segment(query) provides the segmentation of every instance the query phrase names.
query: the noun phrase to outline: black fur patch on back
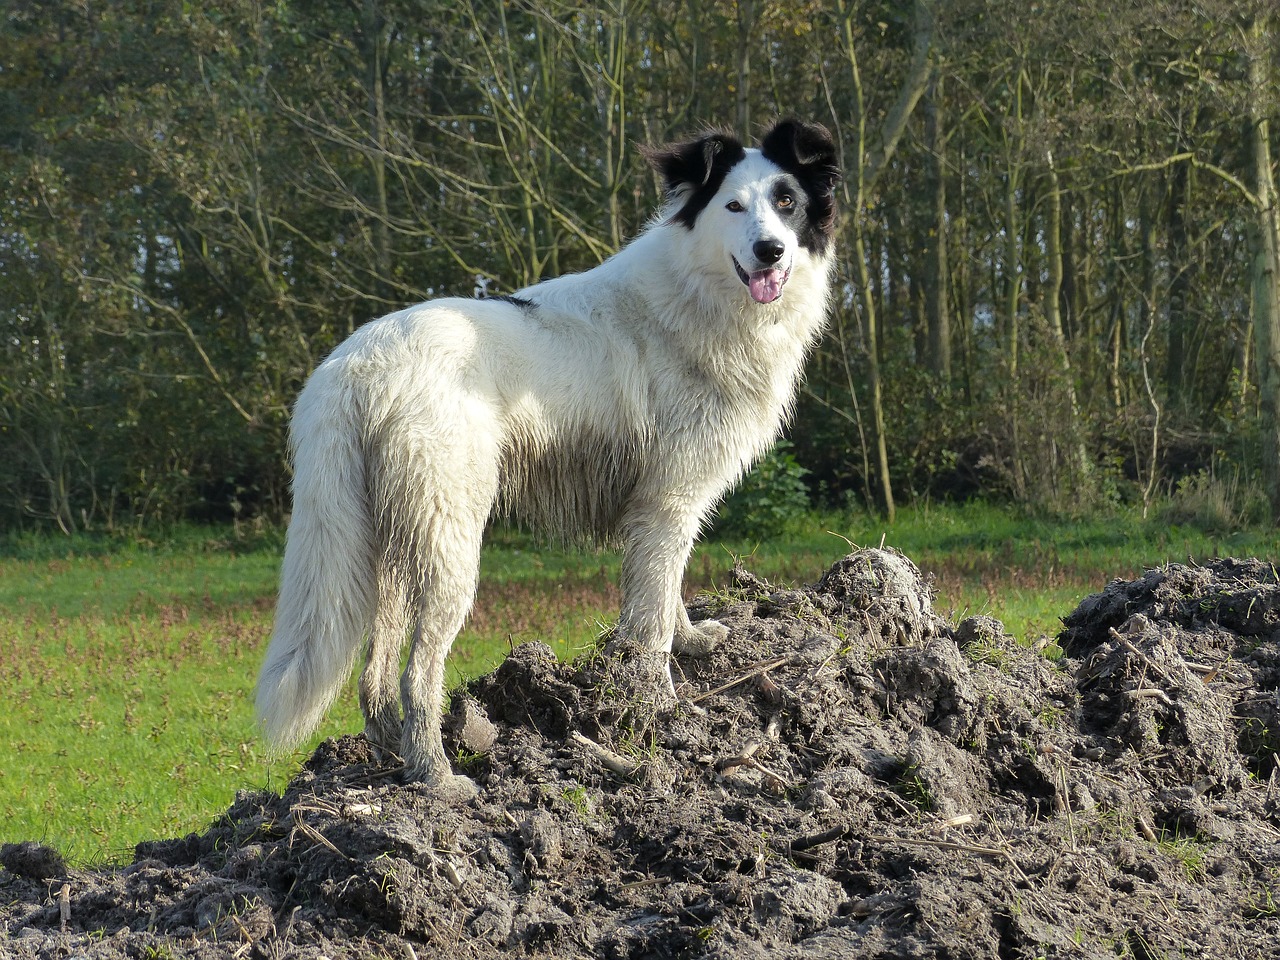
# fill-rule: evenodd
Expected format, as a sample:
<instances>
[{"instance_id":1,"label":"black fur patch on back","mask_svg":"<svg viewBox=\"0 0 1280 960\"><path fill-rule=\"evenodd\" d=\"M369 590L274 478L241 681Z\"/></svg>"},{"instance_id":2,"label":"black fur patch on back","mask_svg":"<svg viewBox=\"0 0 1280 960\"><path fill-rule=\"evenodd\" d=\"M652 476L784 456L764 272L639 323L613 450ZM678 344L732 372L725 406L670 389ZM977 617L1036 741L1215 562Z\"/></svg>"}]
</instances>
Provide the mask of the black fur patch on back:
<instances>
[{"instance_id":1,"label":"black fur patch on back","mask_svg":"<svg viewBox=\"0 0 1280 960\"><path fill-rule=\"evenodd\" d=\"M512 295L496 295L494 296L487 296L483 299L490 300L503 301L511 304L523 310L528 311L533 310L535 306L534 302L528 299Z\"/></svg>"},{"instance_id":2,"label":"black fur patch on back","mask_svg":"<svg viewBox=\"0 0 1280 960\"><path fill-rule=\"evenodd\" d=\"M729 170L745 158L745 150L742 144L731 134L716 132L691 141L672 144L643 151L646 158L662 177L669 193L674 195L683 188L691 188L682 206L671 219L691 229L698 217L718 191Z\"/></svg>"},{"instance_id":3,"label":"black fur patch on back","mask_svg":"<svg viewBox=\"0 0 1280 960\"><path fill-rule=\"evenodd\" d=\"M835 209L834 188L841 178L834 144L828 131L820 124L784 119L773 126L761 141L761 151L764 157L796 178L807 196L805 207L806 228L799 232L799 242L804 248L819 254L824 254L833 238L835 226Z\"/></svg>"}]
</instances>

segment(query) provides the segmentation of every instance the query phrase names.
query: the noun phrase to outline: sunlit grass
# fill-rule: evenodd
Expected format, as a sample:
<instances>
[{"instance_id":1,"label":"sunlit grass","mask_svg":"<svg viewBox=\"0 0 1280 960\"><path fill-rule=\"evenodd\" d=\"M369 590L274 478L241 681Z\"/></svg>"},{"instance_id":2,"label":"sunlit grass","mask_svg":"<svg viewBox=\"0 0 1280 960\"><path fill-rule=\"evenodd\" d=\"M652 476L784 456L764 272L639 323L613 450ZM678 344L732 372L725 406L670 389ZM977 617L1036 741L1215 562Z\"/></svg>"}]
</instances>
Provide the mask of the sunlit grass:
<instances>
[{"instance_id":1,"label":"sunlit grass","mask_svg":"<svg viewBox=\"0 0 1280 960\"><path fill-rule=\"evenodd\" d=\"M8 708L0 711L0 738L6 762L0 765L0 842L40 838L80 863L127 857L137 840L199 829L226 806L239 788L281 787L319 738L361 728L353 690L348 689L311 742L289 757L271 759L256 736L251 692L270 627L282 537L272 530L249 538L221 531L184 530L163 538L23 538L0 543L0 684ZM977 612L1000 617L1013 635L1027 641L1058 632L1060 618L1115 576L1129 578L1164 562L1219 555L1280 557L1280 536L1272 529L1215 537L1123 516L1083 522L1029 519L1007 509L973 506L904 510L892 529L865 515L813 518L769 543L705 543L689 564L688 589L724 586L736 556L757 574L783 584L811 583L852 544L895 546L935 580L937 612L954 620ZM568 659L589 648L618 610L618 557L608 552L549 549L524 534L498 531L485 551L475 612L449 658L453 684L492 668L516 644L537 638Z\"/></svg>"}]
</instances>

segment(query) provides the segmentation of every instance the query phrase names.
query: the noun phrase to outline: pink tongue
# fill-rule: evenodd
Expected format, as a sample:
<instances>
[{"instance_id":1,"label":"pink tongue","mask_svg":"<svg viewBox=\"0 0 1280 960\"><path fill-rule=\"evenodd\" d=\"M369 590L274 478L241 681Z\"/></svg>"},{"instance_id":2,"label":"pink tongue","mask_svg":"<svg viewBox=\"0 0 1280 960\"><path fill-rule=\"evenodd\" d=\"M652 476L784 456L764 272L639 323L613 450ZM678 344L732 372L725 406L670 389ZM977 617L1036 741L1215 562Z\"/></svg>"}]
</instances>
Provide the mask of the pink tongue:
<instances>
[{"instance_id":1,"label":"pink tongue","mask_svg":"<svg viewBox=\"0 0 1280 960\"><path fill-rule=\"evenodd\" d=\"M784 277L784 273L777 269L767 269L749 275L749 292L755 301L763 304L773 302L781 295Z\"/></svg>"}]
</instances>

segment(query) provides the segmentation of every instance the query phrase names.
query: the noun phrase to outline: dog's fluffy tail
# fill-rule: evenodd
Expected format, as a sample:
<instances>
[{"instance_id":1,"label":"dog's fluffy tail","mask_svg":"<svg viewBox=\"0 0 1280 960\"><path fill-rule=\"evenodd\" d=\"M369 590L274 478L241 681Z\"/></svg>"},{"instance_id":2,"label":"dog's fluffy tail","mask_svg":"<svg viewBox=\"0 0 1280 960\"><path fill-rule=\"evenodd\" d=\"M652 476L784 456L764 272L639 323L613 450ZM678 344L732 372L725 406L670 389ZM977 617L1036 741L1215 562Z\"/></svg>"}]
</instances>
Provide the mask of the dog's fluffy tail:
<instances>
[{"instance_id":1,"label":"dog's fluffy tail","mask_svg":"<svg viewBox=\"0 0 1280 960\"><path fill-rule=\"evenodd\" d=\"M256 700L258 717L266 739L277 749L294 745L316 728L349 675L375 610L376 592L373 526L368 503L360 412L332 369L319 369L299 398L291 429L291 444L294 452L293 511L288 532L274 630L259 679Z\"/></svg>"}]
</instances>

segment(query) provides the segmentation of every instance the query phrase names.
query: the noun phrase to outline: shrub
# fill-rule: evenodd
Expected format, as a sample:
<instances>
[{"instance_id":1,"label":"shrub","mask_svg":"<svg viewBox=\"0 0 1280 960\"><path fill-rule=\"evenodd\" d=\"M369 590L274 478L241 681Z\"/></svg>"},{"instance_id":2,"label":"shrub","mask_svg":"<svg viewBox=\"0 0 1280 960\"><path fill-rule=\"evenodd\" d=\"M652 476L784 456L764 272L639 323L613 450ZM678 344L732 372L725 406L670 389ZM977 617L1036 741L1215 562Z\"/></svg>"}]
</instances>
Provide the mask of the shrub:
<instances>
[{"instance_id":1,"label":"shrub","mask_svg":"<svg viewBox=\"0 0 1280 960\"><path fill-rule=\"evenodd\" d=\"M1269 506L1264 490L1255 480L1242 474L1238 468L1228 468L1222 471L1203 469L1179 480L1171 491L1168 500L1158 509L1158 516L1169 525L1189 525L1211 534L1223 535L1247 527L1267 524L1270 515Z\"/></svg>"},{"instance_id":2,"label":"shrub","mask_svg":"<svg viewBox=\"0 0 1280 960\"><path fill-rule=\"evenodd\" d=\"M796 461L790 441L780 440L745 476L720 509L715 522L715 532L720 535L756 540L766 540L779 536L792 524L804 517L810 510L809 494L804 478L809 472Z\"/></svg>"}]
</instances>

